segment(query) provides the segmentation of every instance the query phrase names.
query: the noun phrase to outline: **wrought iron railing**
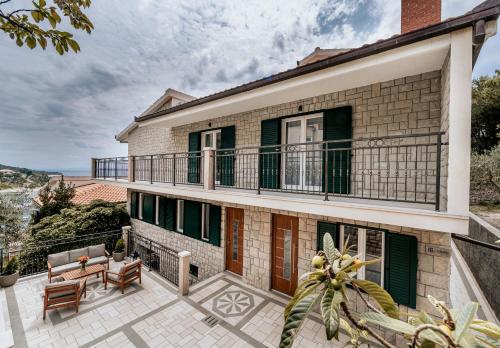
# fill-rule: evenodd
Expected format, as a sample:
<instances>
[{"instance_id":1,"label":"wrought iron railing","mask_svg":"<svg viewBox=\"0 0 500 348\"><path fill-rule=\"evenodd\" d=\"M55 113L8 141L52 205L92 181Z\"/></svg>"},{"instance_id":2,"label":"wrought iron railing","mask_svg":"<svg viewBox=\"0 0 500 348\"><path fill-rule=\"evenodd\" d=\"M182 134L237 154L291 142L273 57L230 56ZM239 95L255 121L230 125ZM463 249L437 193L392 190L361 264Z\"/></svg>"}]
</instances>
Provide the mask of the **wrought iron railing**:
<instances>
[{"instance_id":1,"label":"wrought iron railing","mask_svg":"<svg viewBox=\"0 0 500 348\"><path fill-rule=\"evenodd\" d=\"M179 282L179 261L178 252L168 247L141 235L130 231L128 237L128 248L130 255L138 256L149 269L155 271L160 275L169 281L178 286Z\"/></svg>"},{"instance_id":2,"label":"wrought iron railing","mask_svg":"<svg viewBox=\"0 0 500 348\"><path fill-rule=\"evenodd\" d=\"M89 246L92 245L105 244L106 250L111 251L113 250L117 240L121 238L122 234L122 230L113 230L104 232L88 234L65 238L60 238L42 242L24 243L20 243L19 245L7 248L0 248L0 269L3 269L3 264L14 256L18 257L19 263L19 269L21 277L42 273L47 271L47 256L56 253Z\"/></svg>"},{"instance_id":3,"label":"wrought iron railing","mask_svg":"<svg viewBox=\"0 0 500 348\"><path fill-rule=\"evenodd\" d=\"M332 196L378 200L433 204L439 211L441 182L442 152L447 143L443 142L441 132L420 134L389 136L372 138L344 139L329 141L222 149L215 151L213 183L216 188L228 188L261 191L272 191L321 195L327 200ZM133 172L132 181L137 181L178 184L203 184L203 152L193 152L140 156L133 156Z\"/></svg>"},{"instance_id":4,"label":"wrought iron railing","mask_svg":"<svg viewBox=\"0 0 500 348\"><path fill-rule=\"evenodd\" d=\"M128 157L116 157L114 158L106 158L96 159L95 164L95 177L106 179L110 178L115 179L123 179L128 177Z\"/></svg>"}]
</instances>

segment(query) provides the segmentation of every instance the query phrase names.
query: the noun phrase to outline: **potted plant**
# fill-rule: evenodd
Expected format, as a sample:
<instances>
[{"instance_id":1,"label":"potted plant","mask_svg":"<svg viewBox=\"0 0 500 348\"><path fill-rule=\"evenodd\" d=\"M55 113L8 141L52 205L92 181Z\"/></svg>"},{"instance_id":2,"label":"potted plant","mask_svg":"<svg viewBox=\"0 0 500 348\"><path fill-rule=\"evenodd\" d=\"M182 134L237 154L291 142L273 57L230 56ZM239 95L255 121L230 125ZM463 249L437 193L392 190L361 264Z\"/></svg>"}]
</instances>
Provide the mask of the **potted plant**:
<instances>
[{"instance_id":1,"label":"potted plant","mask_svg":"<svg viewBox=\"0 0 500 348\"><path fill-rule=\"evenodd\" d=\"M3 287L8 287L14 285L18 279L19 278L18 263L17 257L14 257L10 259L0 275L0 286Z\"/></svg>"},{"instance_id":2,"label":"potted plant","mask_svg":"<svg viewBox=\"0 0 500 348\"><path fill-rule=\"evenodd\" d=\"M125 250L124 240L122 239L118 239L116 243L115 248L112 254L113 258L114 261L117 262L123 261L125 254L124 248Z\"/></svg>"}]
</instances>

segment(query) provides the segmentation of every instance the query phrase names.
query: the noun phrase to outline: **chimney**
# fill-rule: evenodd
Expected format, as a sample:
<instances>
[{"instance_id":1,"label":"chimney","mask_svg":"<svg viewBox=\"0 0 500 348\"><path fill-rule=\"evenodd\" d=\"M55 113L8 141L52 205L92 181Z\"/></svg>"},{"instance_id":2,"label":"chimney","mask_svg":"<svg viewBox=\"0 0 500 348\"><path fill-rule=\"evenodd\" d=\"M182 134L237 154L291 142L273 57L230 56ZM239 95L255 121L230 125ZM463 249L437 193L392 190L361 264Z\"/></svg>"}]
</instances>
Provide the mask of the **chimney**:
<instances>
[{"instance_id":1,"label":"chimney","mask_svg":"<svg viewBox=\"0 0 500 348\"><path fill-rule=\"evenodd\" d=\"M428 26L434 24L441 22L441 0L401 0L401 32L402 34Z\"/></svg>"}]
</instances>

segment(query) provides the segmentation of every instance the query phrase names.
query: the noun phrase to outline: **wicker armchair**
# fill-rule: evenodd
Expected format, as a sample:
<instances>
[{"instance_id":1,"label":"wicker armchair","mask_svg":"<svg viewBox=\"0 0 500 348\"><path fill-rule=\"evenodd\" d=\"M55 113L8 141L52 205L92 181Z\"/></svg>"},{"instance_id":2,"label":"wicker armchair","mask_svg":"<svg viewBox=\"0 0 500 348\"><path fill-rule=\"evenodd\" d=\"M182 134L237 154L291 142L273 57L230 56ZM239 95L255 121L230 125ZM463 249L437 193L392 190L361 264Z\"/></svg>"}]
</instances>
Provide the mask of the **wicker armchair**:
<instances>
[{"instance_id":1,"label":"wicker armchair","mask_svg":"<svg viewBox=\"0 0 500 348\"><path fill-rule=\"evenodd\" d=\"M82 278L82 279L66 281L60 281L46 285L44 292L43 319L45 321L47 309L48 310L59 308L75 306L77 314L79 309L80 301L82 294L86 299L86 282L87 278Z\"/></svg>"},{"instance_id":2,"label":"wicker armchair","mask_svg":"<svg viewBox=\"0 0 500 348\"><path fill-rule=\"evenodd\" d=\"M141 283L141 270L142 262L140 259L133 262L123 265L118 272L106 271L105 284L105 289L107 289L107 283L109 282L119 286L123 295L124 292L124 288L137 279L139 280L139 283Z\"/></svg>"}]
</instances>

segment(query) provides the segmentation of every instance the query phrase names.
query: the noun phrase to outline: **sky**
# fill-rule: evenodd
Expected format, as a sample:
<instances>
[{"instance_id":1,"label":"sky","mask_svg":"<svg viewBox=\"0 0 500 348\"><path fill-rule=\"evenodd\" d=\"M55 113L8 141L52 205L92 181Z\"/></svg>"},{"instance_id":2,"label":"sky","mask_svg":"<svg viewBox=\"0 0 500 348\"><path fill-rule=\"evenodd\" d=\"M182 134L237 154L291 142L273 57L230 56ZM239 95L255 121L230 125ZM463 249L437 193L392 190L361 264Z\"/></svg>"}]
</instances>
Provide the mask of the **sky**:
<instances>
[{"instance_id":1,"label":"sky","mask_svg":"<svg viewBox=\"0 0 500 348\"><path fill-rule=\"evenodd\" d=\"M114 136L165 92L168 87L199 97L295 67L297 61L312 52L315 47L330 48L356 47L398 34L400 30L400 2L380 0L287 0L238 1L230 0L208 1L111 0L95 1L86 12L96 28L91 35L78 31L75 36L81 47L81 53L60 56L53 50L20 48L6 35L0 32L0 163L37 169L89 169L91 157L110 157L127 155L127 145L116 142ZM474 69L474 76L490 75L500 67L500 34L486 42ZM460 15L478 5L481 0L443 0L442 19Z\"/></svg>"}]
</instances>

